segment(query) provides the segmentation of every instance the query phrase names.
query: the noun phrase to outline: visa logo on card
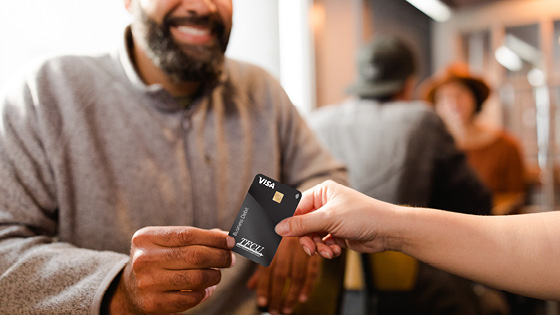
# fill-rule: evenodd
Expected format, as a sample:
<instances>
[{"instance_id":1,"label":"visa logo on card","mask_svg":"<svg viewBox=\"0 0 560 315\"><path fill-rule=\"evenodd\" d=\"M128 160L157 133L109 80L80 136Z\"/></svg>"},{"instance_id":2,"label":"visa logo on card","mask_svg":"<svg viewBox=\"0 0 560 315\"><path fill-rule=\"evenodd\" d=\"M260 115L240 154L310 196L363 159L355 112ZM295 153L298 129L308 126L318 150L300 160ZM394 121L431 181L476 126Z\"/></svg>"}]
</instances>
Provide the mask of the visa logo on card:
<instances>
[{"instance_id":1,"label":"visa logo on card","mask_svg":"<svg viewBox=\"0 0 560 315\"><path fill-rule=\"evenodd\" d=\"M262 174L257 174L255 177L229 233L236 241L233 251L250 259L264 266L269 266L273 259L282 237L275 233L274 228L280 221L293 215L299 203L301 193L297 190L287 185L282 184Z\"/></svg>"}]
</instances>

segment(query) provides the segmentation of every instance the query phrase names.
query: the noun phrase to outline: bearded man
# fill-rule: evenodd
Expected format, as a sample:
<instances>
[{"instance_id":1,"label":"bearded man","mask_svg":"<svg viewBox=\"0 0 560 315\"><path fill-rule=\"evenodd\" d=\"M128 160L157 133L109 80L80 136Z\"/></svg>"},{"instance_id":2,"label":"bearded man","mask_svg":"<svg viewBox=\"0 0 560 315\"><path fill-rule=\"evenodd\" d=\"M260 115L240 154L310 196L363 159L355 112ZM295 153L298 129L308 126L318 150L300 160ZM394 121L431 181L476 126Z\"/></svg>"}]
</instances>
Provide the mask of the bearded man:
<instances>
[{"instance_id":1,"label":"bearded man","mask_svg":"<svg viewBox=\"0 0 560 315\"><path fill-rule=\"evenodd\" d=\"M270 268L259 268L247 259L232 254L233 240L222 230L229 230L254 176L260 172L303 191L329 178L345 182L347 173L318 143L276 80L258 67L224 57L232 25L232 0L124 0L134 19L126 30L122 46L115 52L94 56L60 56L42 61L12 81L0 97L0 311L10 314L97 313L123 314L188 312L194 314L258 314L257 306L266 307L272 313L292 313L298 303L308 298L320 258L307 256L293 239L284 239Z\"/></svg>"}]
</instances>

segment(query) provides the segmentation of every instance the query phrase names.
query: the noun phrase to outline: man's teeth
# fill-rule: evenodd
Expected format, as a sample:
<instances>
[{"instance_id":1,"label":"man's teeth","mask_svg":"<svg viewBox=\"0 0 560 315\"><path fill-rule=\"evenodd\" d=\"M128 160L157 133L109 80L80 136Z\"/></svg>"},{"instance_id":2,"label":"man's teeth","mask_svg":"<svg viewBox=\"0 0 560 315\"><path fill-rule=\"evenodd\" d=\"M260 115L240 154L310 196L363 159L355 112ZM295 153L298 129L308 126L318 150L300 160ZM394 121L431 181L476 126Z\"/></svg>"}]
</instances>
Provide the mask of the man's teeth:
<instances>
[{"instance_id":1,"label":"man's teeth","mask_svg":"<svg viewBox=\"0 0 560 315\"><path fill-rule=\"evenodd\" d=\"M210 32L210 30L205 28L199 28L188 26L178 26L177 28L180 32L185 33L190 35L199 36L204 36L209 34Z\"/></svg>"}]
</instances>

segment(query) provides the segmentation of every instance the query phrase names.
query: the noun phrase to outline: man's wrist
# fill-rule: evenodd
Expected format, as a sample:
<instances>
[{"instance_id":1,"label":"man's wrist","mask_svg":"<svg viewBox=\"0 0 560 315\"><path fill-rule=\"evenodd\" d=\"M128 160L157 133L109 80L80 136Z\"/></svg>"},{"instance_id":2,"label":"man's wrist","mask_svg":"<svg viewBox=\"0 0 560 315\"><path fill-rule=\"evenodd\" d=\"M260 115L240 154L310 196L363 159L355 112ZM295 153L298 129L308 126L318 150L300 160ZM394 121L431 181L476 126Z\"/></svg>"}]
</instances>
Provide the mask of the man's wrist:
<instances>
[{"instance_id":1,"label":"man's wrist","mask_svg":"<svg viewBox=\"0 0 560 315\"><path fill-rule=\"evenodd\" d=\"M124 296L123 289L119 290L122 286L122 276L124 272L124 268L114 279L104 295L101 307L101 314L133 314L134 312L127 307L128 303L126 297Z\"/></svg>"}]
</instances>

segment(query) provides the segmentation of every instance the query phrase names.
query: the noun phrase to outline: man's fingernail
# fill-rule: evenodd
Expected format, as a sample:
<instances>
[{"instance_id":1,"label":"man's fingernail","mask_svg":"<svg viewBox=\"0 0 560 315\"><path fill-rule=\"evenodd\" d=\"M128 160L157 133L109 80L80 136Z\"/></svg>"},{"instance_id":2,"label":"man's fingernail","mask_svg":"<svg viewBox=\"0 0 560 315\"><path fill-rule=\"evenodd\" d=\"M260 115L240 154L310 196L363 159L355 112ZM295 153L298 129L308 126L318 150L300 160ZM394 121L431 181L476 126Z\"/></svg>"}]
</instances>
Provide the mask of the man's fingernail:
<instances>
[{"instance_id":1,"label":"man's fingernail","mask_svg":"<svg viewBox=\"0 0 560 315\"><path fill-rule=\"evenodd\" d=\"M216 286L211 286L213 287L209 287L205 289L206 293L205 291L206 294L202 301L204 301L208 299L212 295L216 288Z\"/></svg>"},{"instance_id":2,"label":"man's fingernail","mask_svg":"<svg viewBox=\"0 0 560 315\"><path fill-rule=\"evenodd\" d=\"M312 256L312 253L311 252L307 247L303 246L303 249L308 256Z\"/></svg>"},{"instance_id":3,"label":"man's fingernail","mask_svg":"<svg viewBox=\"0 0 560 315\"><path fill-rule=\"evenodd\" d=\"M258 297L258 298L257 302L258 306L263 307L267 305L267 299L264 297Z\"/></svg>"},{"instance_id":4,"label":"man's fingernail","mask_svg":"<svg viewBox=\"0 0 560 315\"><path fill-rule=\"evenodd\" d=\"M287 307L283 309L283 314L292 314L293 312L293 310L291 308Z\"/></svg>"},{"instance_id":5,"label":"man's fingernail","mask_svg":"<svg viewBox=\"0 0 560 315\"><path fill-rule=\"evenodd\" d=\"M232 237L228 236L226 239L227 244L228 248L233 248L235 245L235 239Z\"/></svg>"},{"instance_id":6,"label":"man's fingernail","mask_svg":"<svg viewBox=\"0 0 560 315\"><path fill-rule=\"evenodd\" d=\"M299 300L302 304L303 303L308 301L308 296L304 294L302 294L301 296L300 294Z\"/></svg>"},{"instance_id":7,"label":"man's fingernail","mask_svg":"<svg viewBox=\"0 0 560 315\"><path fill-rule=\"evenodd\" d=\"M289 231L289 225L287 221L283 221L276 225L275 230L275 232L279 235L284 235L288 233Z\"/></svg>"},{"instance_id":8,"label":"man's fingernail","mask_svg":"<svg viewBox=\"0 0 560 315\"><path fill-rule=\"evenodd\" d=\"M326 258L331 259L332 257L330 253L326 251L321 251L320 253L322 254L320 255Z\"/></svg>"}]
</instances>

